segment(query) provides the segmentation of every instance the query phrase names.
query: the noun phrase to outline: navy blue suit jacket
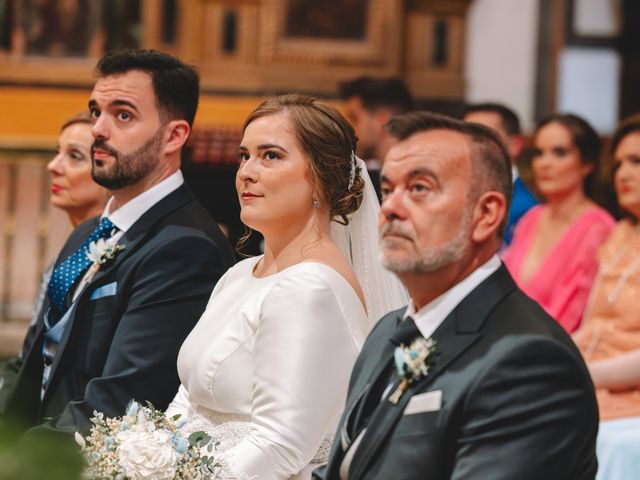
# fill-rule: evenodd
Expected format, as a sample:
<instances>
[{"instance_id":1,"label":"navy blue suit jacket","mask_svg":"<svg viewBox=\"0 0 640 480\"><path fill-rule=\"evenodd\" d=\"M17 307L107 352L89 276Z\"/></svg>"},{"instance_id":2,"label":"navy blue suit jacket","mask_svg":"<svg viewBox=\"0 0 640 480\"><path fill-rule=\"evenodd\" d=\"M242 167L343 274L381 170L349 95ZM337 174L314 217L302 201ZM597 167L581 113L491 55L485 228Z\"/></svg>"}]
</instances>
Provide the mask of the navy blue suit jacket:
<instances>
[{"instance_id":1,"label":"navy blue suit jacket","mask_svg":"<svg viewBox=\"0 0 640 480\"><path fill-rule=\"evenodd\" d=\"M178 389L177 357L180 346L201 315L215 283L234 261L230 246L213 220L195 199L189 189L183 185L153 206L117 242L126 248L100 269L75 302L52 365L48 384L42 399L40 394L43 366L42 347L45 330L42 318L48 307L48 298L36 323L29 332L22 356L23 361L13 388L1 395L7 395L4 421L20 419L26 428L41 425L39 429L72 432L78 430L86 433L90 426L89 420L94 410L104 412L105 416L121 416L130 400L151 401L157 408L166 409ZM77 250L97 223L95 218L78 226L69 237L58 258L58 263Z\"/></svg>"}]
</instances>

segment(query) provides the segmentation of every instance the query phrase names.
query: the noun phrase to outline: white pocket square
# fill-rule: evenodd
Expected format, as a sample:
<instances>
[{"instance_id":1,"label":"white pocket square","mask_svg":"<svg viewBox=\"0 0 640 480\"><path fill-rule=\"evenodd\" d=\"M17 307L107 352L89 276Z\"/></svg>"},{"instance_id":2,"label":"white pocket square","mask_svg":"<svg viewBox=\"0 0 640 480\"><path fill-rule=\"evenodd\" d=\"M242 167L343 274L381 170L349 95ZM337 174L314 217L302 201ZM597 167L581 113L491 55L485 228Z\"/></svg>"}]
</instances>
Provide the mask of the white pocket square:
<instances>
[{"instance_id":1,"label":"white pocket square","mask_svg":"<svg viewBox=\"0 0 640 480\"><path fill-rule=\"evenodd\" d=\"M117 292L117 282L113 282L97 288L91 293L89 300L90 301L109 296L114 296Z\"/></svg>"},{"instance_id":2,"label":"white pocket square","mask_svg":"<svg viewBox=\"0 0 640 480\"><path fill-rule=\"evenodd\" d=\"M415 395L410 399L402 414L405 415L409 415L426 412L439 411L442 405L442 390L436 390Z\"/></svg>"}]
</instances>

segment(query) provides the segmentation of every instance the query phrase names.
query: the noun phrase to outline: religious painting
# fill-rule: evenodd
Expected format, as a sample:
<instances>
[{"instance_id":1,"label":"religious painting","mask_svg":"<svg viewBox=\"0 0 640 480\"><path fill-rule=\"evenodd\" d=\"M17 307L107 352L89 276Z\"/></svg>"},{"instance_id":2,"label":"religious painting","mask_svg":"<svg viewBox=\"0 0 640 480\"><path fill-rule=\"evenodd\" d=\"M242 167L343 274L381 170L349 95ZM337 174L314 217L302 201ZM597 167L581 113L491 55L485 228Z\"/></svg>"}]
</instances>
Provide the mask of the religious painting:
<instances>
[{"instance_id":1,"label":"religious painting","mask_svg":"<svg viewBox=\"0 0 640 480\"><path fill-rule=\"evenodd\" d=\"M99 22L99 13L95 7L95 3L88 0L22 0L20 14L20 25L24 38L27 55L56 56L86 56L92 35L96 32Z\"/></svg>"},{"instance_id":2,"label":"religious painting","mask_svg":"<svg viewBox=\"0 0 640 480\"><path fill-rule=\"evenodd\" d=\"M140 0L20 0L18 14L19 36L21 45L20 52L30 56L63 57L98 57L106 50L137 47L139 43L140 29Z\"/></svg>"},{"instance_id":3,"label":"religious painting","mask_svg":"<svg viewBox=\"0 0 640 480\"><path fill-rule=\"evenodd\" d=\"M361 40L366 36L367 18L370 0L335 0L329 1L307 0L288 0L286 20L285 36L292 37L324 38L354 40Z\"/></svg>"},{"instance_id":4,"label":"religious painting","mask_svg":"<svg viewBox=\"0 0 640 480\"><path fill-rule=\"evenodd\" d=\"M104 49L105 51L139 47L141 32L141 0L111 0L105 2L103 7L102 16L103 27L105 32L105 42ZM164 1L163 4L166 8L167 4L176 3Z\"/></svg>"},{"instance_id":5,"label":"religious painting","mask_svg":"<svg viewBox=\"0 0 640 480\"><path fill-rule=\"evenodd\" d=\"M403 0L262 0L261 7L260 56L270 62L302 63L351 66L380 64L387 61L386 55L391 52L392 46L387 40L390 33L396 30L401 22Z\"/></svg>"}]
</instances>

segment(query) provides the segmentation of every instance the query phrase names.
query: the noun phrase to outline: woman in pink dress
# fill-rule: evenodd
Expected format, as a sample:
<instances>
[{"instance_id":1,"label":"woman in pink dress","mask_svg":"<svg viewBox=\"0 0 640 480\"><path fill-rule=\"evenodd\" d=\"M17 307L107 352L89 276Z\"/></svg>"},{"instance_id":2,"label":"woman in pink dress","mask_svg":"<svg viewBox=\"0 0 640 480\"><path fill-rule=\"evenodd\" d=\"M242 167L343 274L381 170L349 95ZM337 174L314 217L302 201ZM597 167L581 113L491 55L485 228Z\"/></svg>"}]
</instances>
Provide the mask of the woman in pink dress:
<instances>
[{"instance_id":1,"label":"woman in pink dress","mask_svg":"<svg viewBox=\"0 0 640 480\"><path fill-rule=\"evenodd\" d=\"M513 242L503 255L503 260L521 289L535 300L569 332L575 331L580 324L591 286L597 271L597 250L607 238L615 223L612 217L603 209L597 206L589 196L598 167L600 144L597 134L585 120L570 114L556 114L542 121L534 133L534 149L532 161L533 177L538 191L546 199L546 203L530 210L521 220L516 229Z\"/></svg>"}]
</instances>

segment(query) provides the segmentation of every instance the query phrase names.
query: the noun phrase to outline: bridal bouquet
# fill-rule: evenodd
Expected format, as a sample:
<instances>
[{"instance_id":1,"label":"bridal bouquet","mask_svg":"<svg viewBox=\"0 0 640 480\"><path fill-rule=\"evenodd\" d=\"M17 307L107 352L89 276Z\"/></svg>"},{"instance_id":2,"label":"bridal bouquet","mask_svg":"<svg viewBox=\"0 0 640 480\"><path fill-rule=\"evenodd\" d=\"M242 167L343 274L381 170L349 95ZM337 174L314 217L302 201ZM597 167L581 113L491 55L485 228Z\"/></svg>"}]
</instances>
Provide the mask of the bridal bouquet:
<instances>
[{"instance_id":1,"label":"bridal bouquet","mask_svg":"<svg viewBox=\"0 0 640 480\"><path fill-rule=\"evenodd\" d=\"M75 436L88 465L85 471L85 477L90 479L111 480L193 480L214 475L219 466L214 460L212 453L218 443L203 432L194 432L186 438L181 434L181 430L188 422L177 415L169 419L163 412L156 410L148 401L146 406L142 406L135 401L130 403L125 416L105 419L103 413L94 412L90 433L85 439L77 431Z\"/></svg>"}]
</instances>

